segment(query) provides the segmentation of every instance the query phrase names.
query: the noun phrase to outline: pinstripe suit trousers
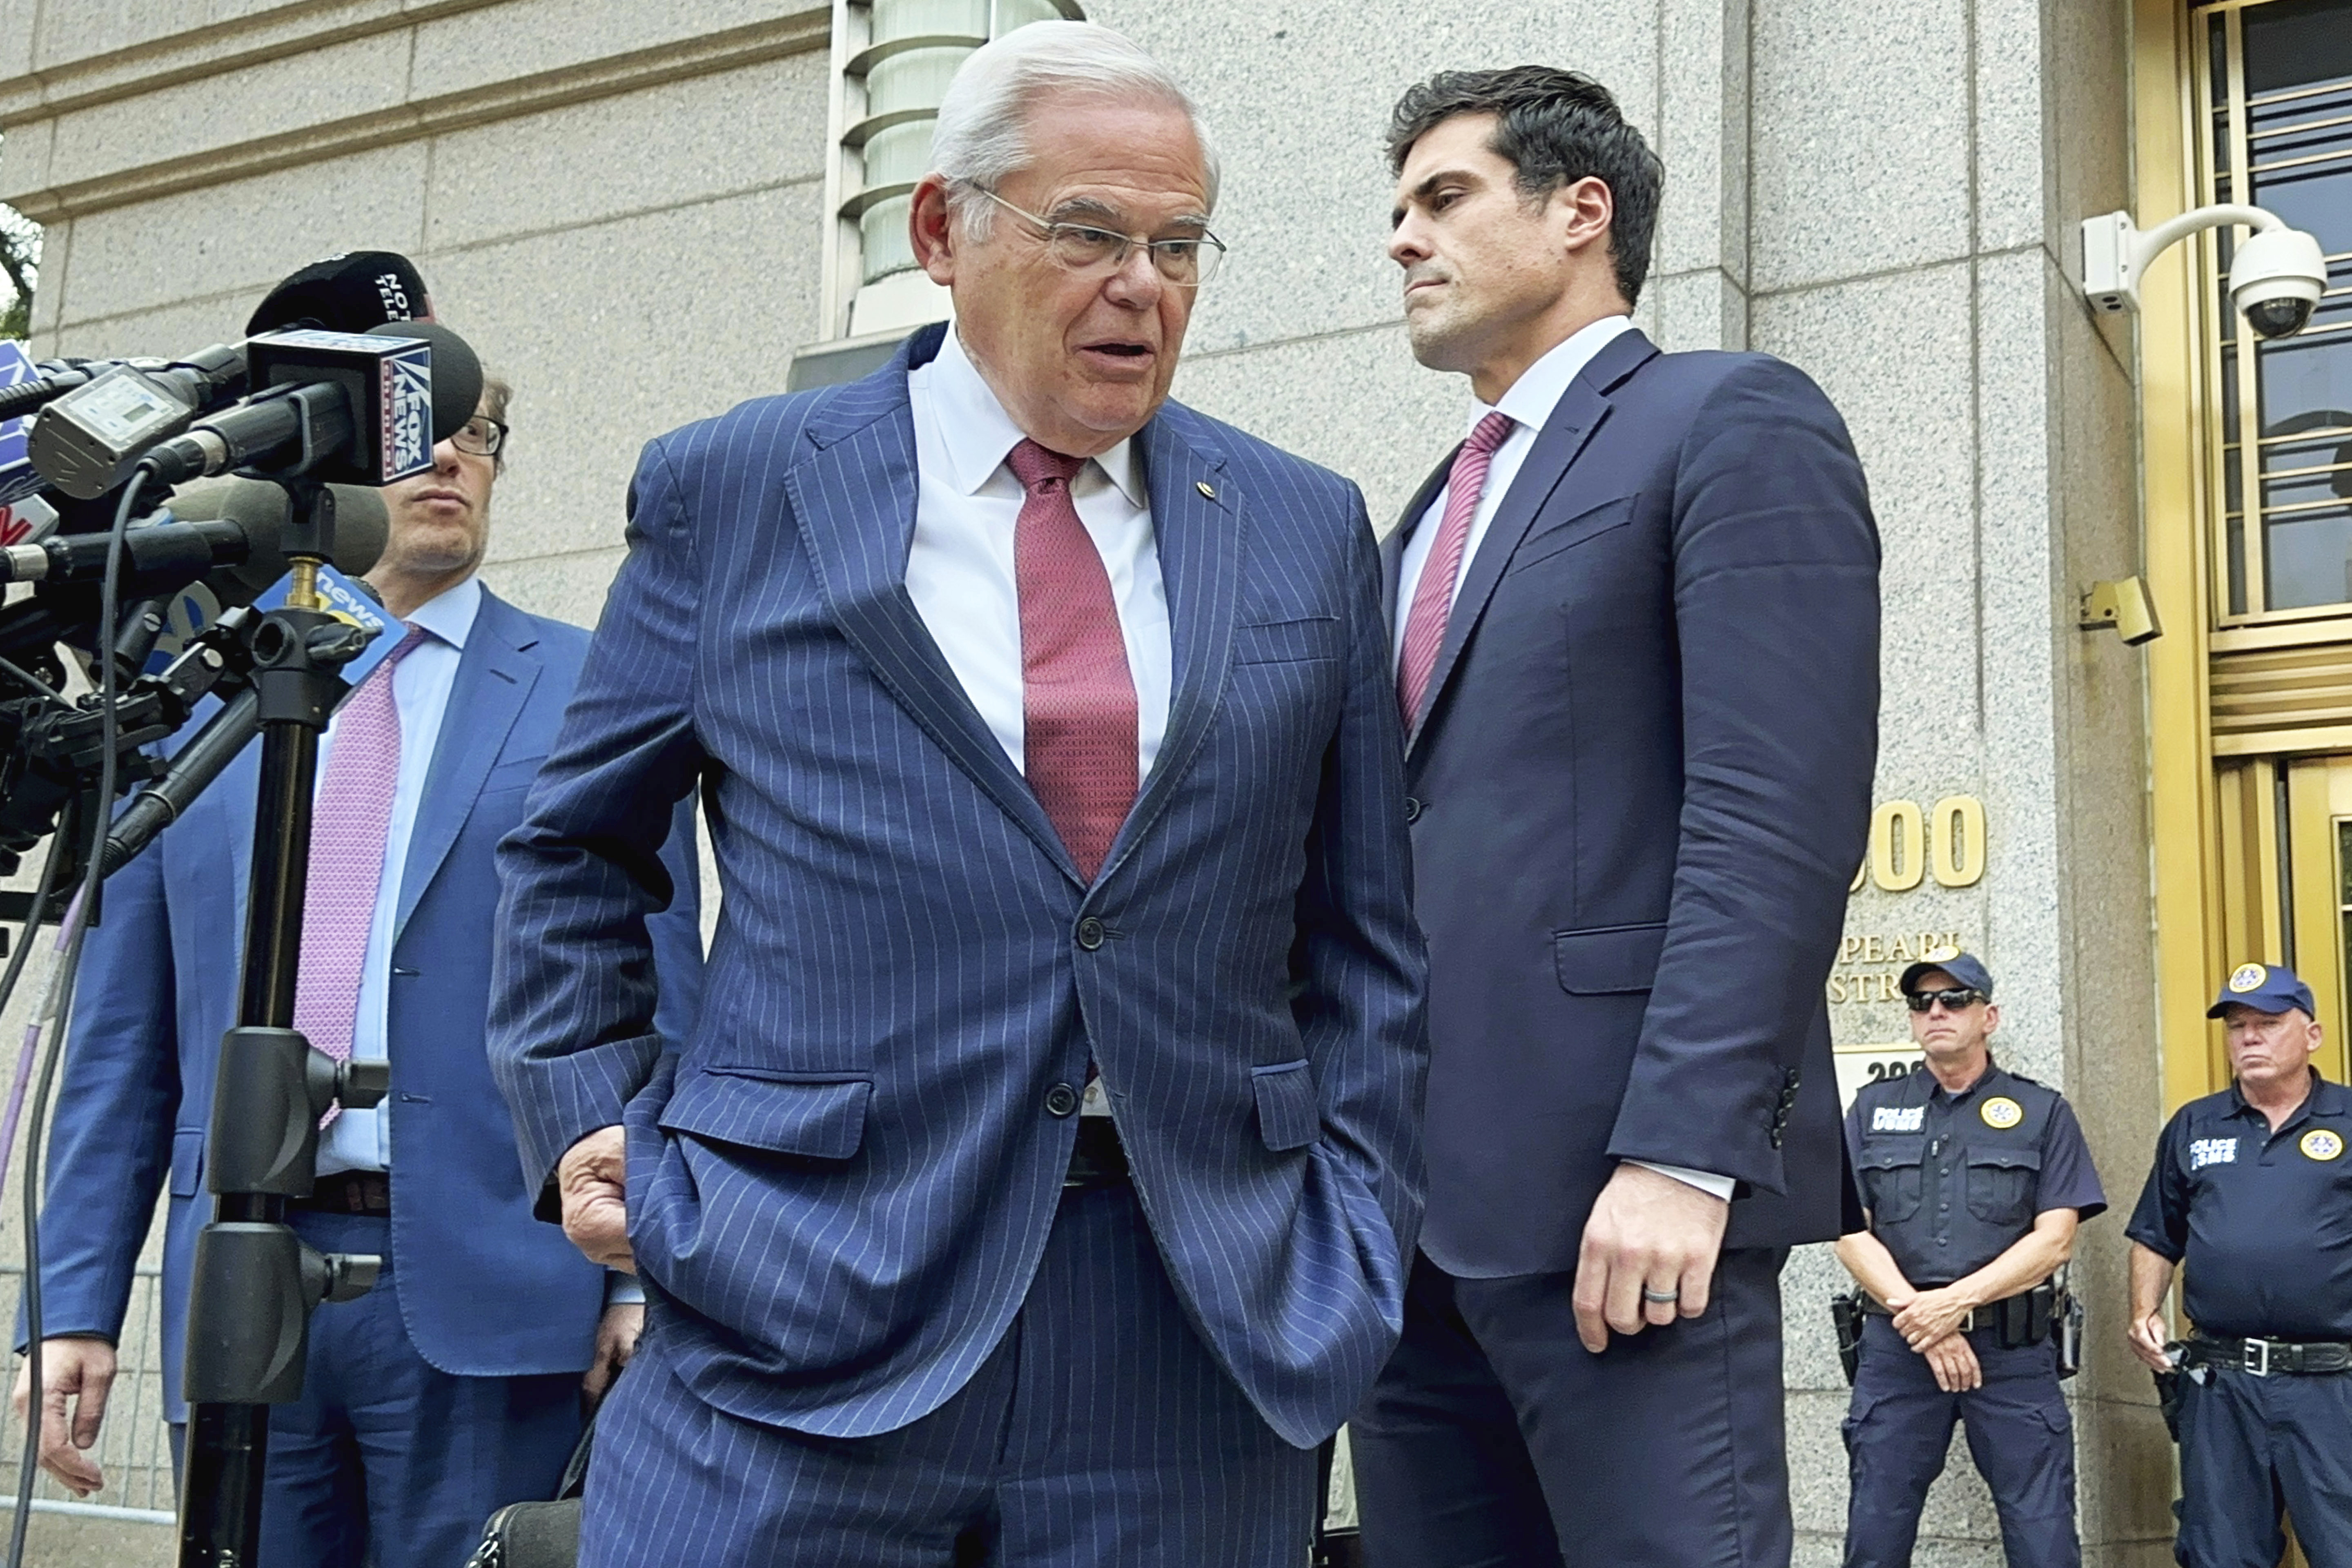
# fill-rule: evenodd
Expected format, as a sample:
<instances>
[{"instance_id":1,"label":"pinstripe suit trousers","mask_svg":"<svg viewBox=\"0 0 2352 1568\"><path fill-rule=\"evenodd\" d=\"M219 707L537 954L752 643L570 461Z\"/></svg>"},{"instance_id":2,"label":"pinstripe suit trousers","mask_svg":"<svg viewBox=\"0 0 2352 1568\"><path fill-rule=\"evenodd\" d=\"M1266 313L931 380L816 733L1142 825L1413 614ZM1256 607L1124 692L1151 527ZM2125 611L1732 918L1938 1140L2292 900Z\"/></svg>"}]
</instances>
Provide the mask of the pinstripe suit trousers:
<instances>
[{"instance_id":1,"label":"pinstripe suit trousers","mask_svg":"<svg viewBox=\"0 0 2352 1568\"><path fill-rule=\"evenodd\" d=\"M664 1320L677 1310L656 1298L647 1336L602 1415L587 1493L581 1568L1305 1568L1311 1548L1315 1456L1278 1438L1219 1365L1182 1314L1131 1186L1066 1191L1037 1273L1012 1327L970 1383L934 1413L892 1433L852 1438L814 1436L741 1419L705 1405L679 1380L664 1354Z\"/></svg>"}]
</instances>

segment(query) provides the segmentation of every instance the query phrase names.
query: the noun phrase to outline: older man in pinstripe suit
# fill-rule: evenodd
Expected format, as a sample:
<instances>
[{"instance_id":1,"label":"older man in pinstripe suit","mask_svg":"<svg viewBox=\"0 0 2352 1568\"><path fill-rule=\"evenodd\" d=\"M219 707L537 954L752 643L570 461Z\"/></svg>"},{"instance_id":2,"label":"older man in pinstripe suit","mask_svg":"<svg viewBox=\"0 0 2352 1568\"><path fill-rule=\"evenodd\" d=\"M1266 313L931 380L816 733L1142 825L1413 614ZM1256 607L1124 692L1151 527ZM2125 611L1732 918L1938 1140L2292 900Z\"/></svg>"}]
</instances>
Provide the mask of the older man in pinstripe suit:
<instances>
[{"instance_id":1,"label":"older man in pinstripe suit","mask_svg":"<svg viewBox=\"0 0 2352 1568\"><path fill-rule=\"evenodd\" d=\"M588 1566L1018 1564L1298 1568L1309 1548L1315 1446L1365 1393L1396 1337L1421 1200L1423 956L1410 912L1401 752L1370 528L1351 484L1165 400L1193 299L1222 251L1208 229L1216 169L1196 112L1171 79L1122 37L1084 24L1042 23L979 50L949 91L911 220L916 255L958 308L863 383L751 404L652 443L632 489L631 549L528 823L507 841L504 986L494 1050L533 1182L551 1180L566 1227L590 1256L642 1271L651 1303L646 1340L604 1415L583 1534ZM656 853L670 804L701 787L725 890L701 1026L674 1057L655 1037L645 920L669 894Z\"/></svg>"}]
</instances>

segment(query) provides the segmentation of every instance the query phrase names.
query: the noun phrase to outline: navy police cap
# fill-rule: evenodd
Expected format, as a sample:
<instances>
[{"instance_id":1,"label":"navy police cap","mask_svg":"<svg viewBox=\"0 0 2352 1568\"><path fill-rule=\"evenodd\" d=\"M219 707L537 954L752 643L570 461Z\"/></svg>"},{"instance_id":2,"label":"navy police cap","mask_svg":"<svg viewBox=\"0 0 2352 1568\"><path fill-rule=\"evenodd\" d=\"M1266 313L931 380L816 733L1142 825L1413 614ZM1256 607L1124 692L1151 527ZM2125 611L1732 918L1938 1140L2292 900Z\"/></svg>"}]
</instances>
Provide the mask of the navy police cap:
<instances>
[{"instance_id":1,"label":"navy police cap","mask_svg":"<svg viewBox=\"0 0 2352 1568\"><path fill-rule=\"evenodd\" d=\"M1993 982L1989 971L1976 957L1949 945L1928 949L1919 960L1904 970L1898 980L1898 989L1906 995L1912 993L1916 980L1923 974L1939 970L1948 974L1962 986L1974 990L1989 1002L1993 994Z\"/></svg>"},{"instance_id":2,"label":"navy police cap","mask_svg":"<svg viewBox=\"0 0 2352 1568\"><path fill-rule=\"evenodd\" d=\"M2311 990L2291 969L2249 962L2233 970L2207 1016L2219 1019L2231 1004L2244 1005L2264 1014L2277 1015L2295 1008L2315 1017L2316 1009Z\"/></svg>"}]
</instances>

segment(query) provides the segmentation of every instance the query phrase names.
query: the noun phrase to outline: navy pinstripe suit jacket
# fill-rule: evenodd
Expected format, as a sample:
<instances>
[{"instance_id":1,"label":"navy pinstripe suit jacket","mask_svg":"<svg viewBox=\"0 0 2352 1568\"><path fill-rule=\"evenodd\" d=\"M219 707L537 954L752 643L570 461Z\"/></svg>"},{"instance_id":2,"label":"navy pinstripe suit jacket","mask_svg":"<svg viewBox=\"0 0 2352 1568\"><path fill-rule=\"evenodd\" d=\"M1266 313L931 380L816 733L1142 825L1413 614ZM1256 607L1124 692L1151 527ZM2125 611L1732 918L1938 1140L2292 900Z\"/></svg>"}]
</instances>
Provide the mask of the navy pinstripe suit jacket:
<instances>
[{"instance_id":1,"label":"navy pinstripe suit jacket","mask_svg":"<svg viewBox=\"0 0 2352 1568\"><path fill-rule=\"evenodd\" d=\"M491 1049L533 1183L586 1132L626 1120L632 1245L663 1301L668 1357L704 1400L736 1415L828 1436L889 1432L935 1409L967 1382L1017 1312L1054 1220L1077 1122L1046 1111L1047 1090L1100 1065L1151 1227L1181 1300L1213 1352L1281 1436L1302 1447L1328 1436L1368 1388L1397 1335L1423 1194L1423 950L1412 917L1399 735L1372 531L1351 483L1171 403L1139 435L1170 612L1176 679L1166 740L1131 815L1091 888L945 662L902 585L918 495L907 374L942 341L930 328L881 372L849 385L753 402L650 443L632 488L630 548L528 819L504 845L503 969ZM724 893L699 1026L679 1054L662 1056L644 921L671 890L656 854L674 802L700 784Z\"/></svg>"}]
</instances>

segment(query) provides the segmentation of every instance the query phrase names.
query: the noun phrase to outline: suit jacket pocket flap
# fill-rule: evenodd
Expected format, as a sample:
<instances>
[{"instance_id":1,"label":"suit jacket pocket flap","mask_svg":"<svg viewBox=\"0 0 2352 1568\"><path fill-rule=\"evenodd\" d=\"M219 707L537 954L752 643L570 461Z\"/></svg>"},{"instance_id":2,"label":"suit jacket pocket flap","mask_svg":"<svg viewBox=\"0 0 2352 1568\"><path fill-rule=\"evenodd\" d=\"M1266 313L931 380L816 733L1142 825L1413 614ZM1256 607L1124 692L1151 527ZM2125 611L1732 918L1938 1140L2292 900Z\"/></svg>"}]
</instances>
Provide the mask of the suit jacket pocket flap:
<instances>
[{"instance_id":1,"label":"suit jacket pocket flap","mask_svg":"<svg viewBox=\"0 0 2352 1568\"><path fill-rule=\"evenodd\" d=\"M1517 571L1630 521L1639 494L1631 494L1602 501L1549 526L1540 522L1524 537L1511 559L1509 570Z\"/></svg>"},{"instance_id":2,"label":"suit jacket pocket flap","mask_svg":"<svg viewBox=\"0 0 2352 1568\"><path fill-rule=\"evenodd\" d=\"M1342 626L1336 616L1318 616L1235 626L1234 661L1240 664L1324 660L1337 660L1342 652Z\"/></svg>"},{"instance_id":3,"label":"suit jacket pocket flap","mask_svg":"<svg viewBox=\"0 0 2352 1568\"><path fill-rule=\"evenodd\" d=\"M846 1160L860 1148L873 1085L865 1079L816 1080L717 1068L684 1078L657 1120L659 1127L705 1139L780 1153L830 1160Z\"/></svg>"},{"instance_id":4,"label":"suit jacket pocket flap","mask_svg":"<svg viewBox=\"0 0 2352 1568\"><path fill-rule=\"evenodd\" d=\"M1252 1068L1256 1108L1262 1137L1269 1150L1281 1152L1316 1142L1320 1131L1319 1111L1308 1061L1301 1060Z\"/></svg>"},{"instance_id":5,"label":"suit jacket pocket flap","mask_svg":"<svg viewBox=\"0 0 2352 1568\"><path fill-rule=\"evenodd\" d=\"M1653 986L1663 947L1665 924L1655 923L1559 931L1553 937L1557 976L1563 990L1579 995L1646 991Z\"/></svg>"},{"instance_id":6,"label":"suit jacket pocket flap","mask_svg":"<svg viewBox=\"0 0 2352 1568\"><path fill-rule=\"evenodd\" d=\"M169 1191L174 1197L192 1197L200 1193L206 1132L203 1130L183 1128L174 1131L169 1180Z\"/></svg>"}]
</instances>

